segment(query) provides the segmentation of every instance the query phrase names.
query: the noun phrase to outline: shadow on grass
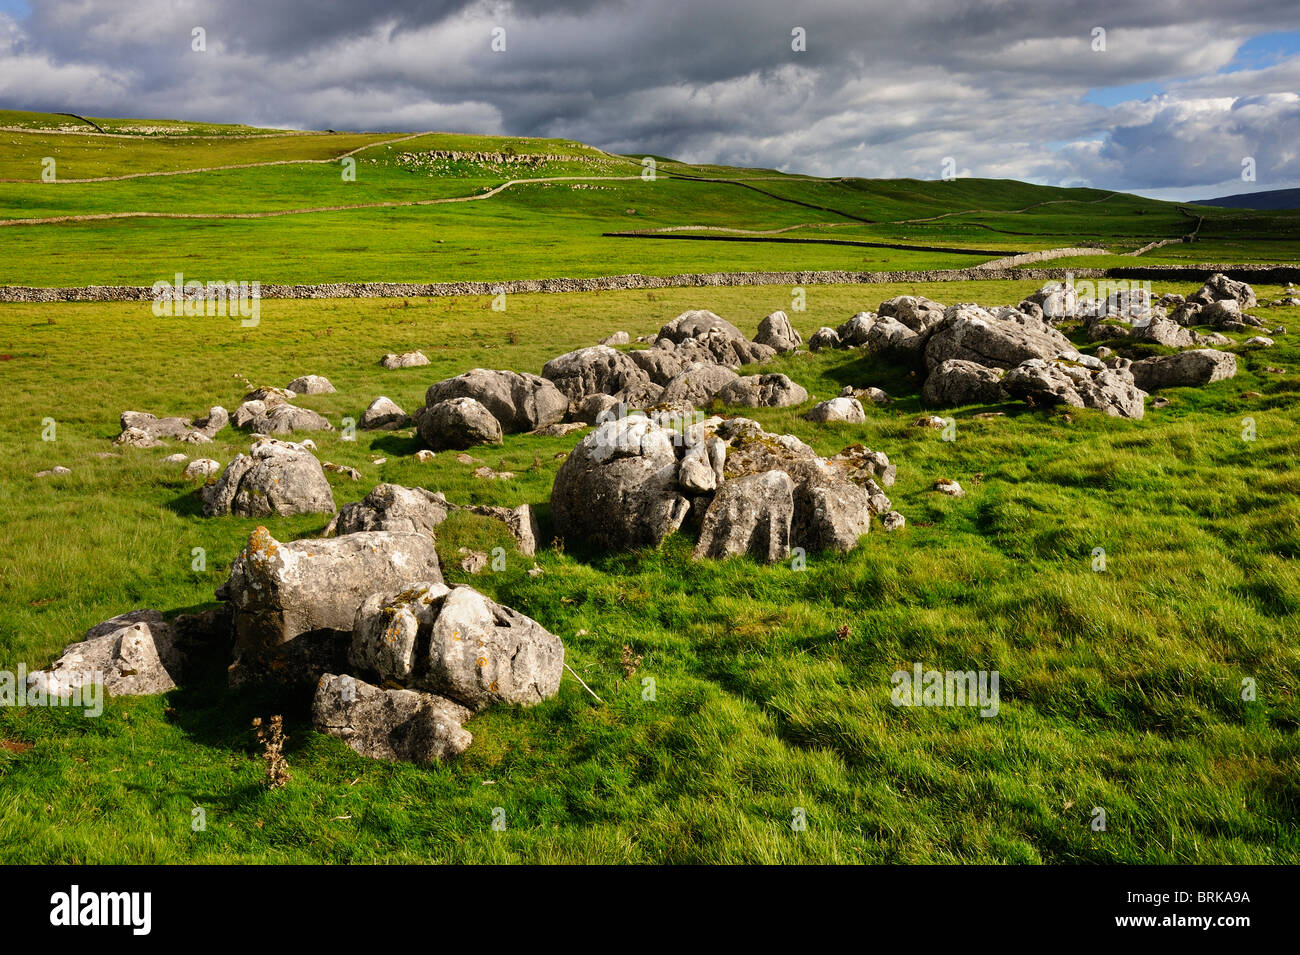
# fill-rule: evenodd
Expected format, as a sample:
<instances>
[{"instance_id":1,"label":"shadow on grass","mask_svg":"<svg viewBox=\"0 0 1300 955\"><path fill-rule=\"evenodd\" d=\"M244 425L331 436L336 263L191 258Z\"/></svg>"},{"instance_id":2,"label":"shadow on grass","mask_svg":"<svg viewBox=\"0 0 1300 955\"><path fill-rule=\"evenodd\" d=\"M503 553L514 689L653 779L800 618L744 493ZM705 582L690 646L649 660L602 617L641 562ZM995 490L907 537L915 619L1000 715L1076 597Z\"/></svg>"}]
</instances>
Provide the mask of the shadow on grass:
<instances>
[{"instance_id":1,"label":"shadow on grass","mask_svg":"<svg viewBox=\"0 0 1300 955\"><path fill-rule=\"evenodd\" d=\"M395 433L390 433L374 439L371 444L371 450L380 451L395 455L412 456L418 451L426 448L425 443L417 436L406 436Z\"/></svg>"}]
</instances>

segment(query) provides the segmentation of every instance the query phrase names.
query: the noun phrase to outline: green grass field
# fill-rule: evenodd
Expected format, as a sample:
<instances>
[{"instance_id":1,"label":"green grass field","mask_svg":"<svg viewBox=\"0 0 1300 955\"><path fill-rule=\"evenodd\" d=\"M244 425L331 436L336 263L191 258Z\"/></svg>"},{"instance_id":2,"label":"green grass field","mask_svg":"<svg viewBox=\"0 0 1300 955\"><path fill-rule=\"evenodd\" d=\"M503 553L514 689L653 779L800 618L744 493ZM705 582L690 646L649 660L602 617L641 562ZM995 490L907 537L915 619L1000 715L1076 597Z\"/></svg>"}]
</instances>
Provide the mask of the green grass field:
<instances>
[{"instance_id":1,"label":"green grass field","mask_svg":"<svg viewBox=\"0 0 1300 955\"><path fill-rule=\"evenodd\" d=\"M1300 471L1300 308L1259 308L1268 325L1292 328L1271 350L1240 350L1238 377L1199 389L1175 389L1141 421L1005 406L955 408L957 440L920 426L919 376L853 350L791 355L770 362L811 392L807 406L749 412L771 430L796 434L826 455L856 442L887 453L899 472L890 497L909 522L900 533L871 532L850 555L810 554L805 571L743 559L693 563L689 536L672 537L662 550L606 554L551 543L548 500L559 457L579 440L514 435L471 454L514 480L481 481L450 451L420 465L412 432L313 433L322 459L358 468L360 482L329 474L340 506L384 481L441 490L454 502L538 506L547 545L535 559L520 557L500 524L459 512L439 530L445 574L533 617L564 640L567 661L604 701L598 703L566 672L558 697L531 709L494 708L472 719L473 746L450 763L421 767L368 760L310 727L309 701L227 695L221 658L163 697L109 699L100 719L61 709L0 708L0 859L6 862L707 862L1286 863L1300 862ZM809 287L803 313L782 286L509 296L504 314L483 298L263 301L257 328L217 318L155 318L148 303L0 305L0 671L46 666L95 622L141 606L175 613L206 608L257 520L201 517L197 487L161 459L175 450L228 462L249 440L228 429L212 445L130 450L111 445L124 409L191 416L240 401L243 379L280 387L299 374L326 374L339 392L298 400L340 424L382 393L412 411L430 383L476 366L538 372L547 359L620 330L647 335L687 308L711 308L752 336L762 316L784 307L804 336L900 293L923 294L947 303L1015 304L1040 283L1021 281ZM1000 182L848 182L664 162L658 180L527 185L481 201L245 219L133 218L1 227L0 285L148 284L173 275L270 282L417 281L737 270L967 267L980 257L846 246L602 238L609 231L700 225L736 230L799 228L783 235L1013 250L1099 243L1115 254L1188 227L1175 206L1132 197ZM639 175L640 163L567 142L440 135L359 152L356 183L343 183L337 164L299 164L90 184L0 183L4 219L140 211L255 211L470 195L516 177ZM273 158L325 158L358 136L305 134L253 140L250 128L95 119L132 139L53 134L72 117L0 113L0 156L5 176L56 144L88 174L108 175ZM1204 242L1166 247L1149 260L1295 261L1293 216L1205 209ZM1000 712L892 706L890 675L913 667L1000 672ZM846 385L882 387L896 399L857 425L812 425L800 415ZM278 712L288 721L290 784L268 791L250 721ZM398 159L413 149L559 156L521 172L455 159L442 168ZM506 570L472 576L459 569L459 547L507 549ZM279 540L319 535L325 517L262 520ZM419 347L429 367L384 371L377 358ZM672 173L743 180L764 190L670 178ZM931 490L938 478L956 478L968 492L957 500ZM1147 262L1110 255L1069 260L1088 266ZM1193 292L1196 283L1155 283L1154 292ZM1107 831L1091 830L1094 807L1106 809ZM623 647L643 660L626 679ZM57 464L73 469L65 477L34 477Z\"/></svg>"},{"instance_id":2,"label":"green grass field","mask_svg":"<svg viewBox=\"0 0 1300 955\"><path fill-rule=\"evenodd\" d=\"M607 555L548 549L535 562L511 557L505 571L471 578L458 568L458 547L510 546L499 526L466 515L445 525L437 543L448 574L532 615L563 638L572 665L606 702L598 704L566 675L560 697L530 710L491 710L470 722L476 742L456 763L430 767L375 763L312 731L305 707L224 695L220 661L206 679L160 698L110 700L102 719L37 709L0 712L0 739L32 748L0 755L0 827L7 861L465 861L1292 862L1300 858L1297 823L1300 508L1296 411L1300 358L1293 345L1247 354L1236 380L1170 393L1174 404L1137 422L1006 408L1007 417L981 421L959 408L956 443L911 424L921 409L908 373L845 352L787 358L776 364L820 398L847 384L878 384L899 398L860 426L811 426L793 409L757 413L766 426L800 435L825 454L857 441L887 452L900 469L892 497L910 523L900 535L870 534L850 556L812 555L806 572L738 560L693 564L685 538L660 551ZM411 408L430 382L475 365L536 371L547 357L621 328L644 334L687 307L709 305L751 332L785 290L720 289L512 297L503 316L484 299L264 303L261 326L245 330L219 319L155 319L146 305L0 306L1 373L11 396L0 419L3 668L44 665L92 623L140 605L172 611L207 606L255 520L200 518L195 489L153 449L101 460L125 408L187 414L239 400L238 375L278 385L303 372L327 373L340 393L302 400L337 422L382 393ZM359 498L379 480L441 489L454 501L545 506L564 440L516 436L474 455L519 477L485 484L447 452L420 466L412 437L360 432L354 445L316 434L323 458L358 467L362 482L333 479L339 503ZM912 664L1001 671L1000 715L892 707L889 675ZM286 709L292 783L267 793L248 722ZM797 324L805 333L908 288L814 288ZM924 289L941 300L1018 301L1030 283L967 283ZM382 351L417 347L434 359L431 367L389 372L375 364ZM319 533L321 517L269 521L280 539ZM955 501L928 490L939 476L959 479L969 494ZM246 443L227 430L207 452L226 461ZM633 680L622 678L622 646L645 658ZM1089 830L1092 807L1108 809L1107 833ZM1258 702L1241 702L1242 678L1258 680ZM206 807L208 831L190 831L193 807ZM61 463L71 476L38 480L33 472ZM39 440L44 417L58 420L57 442ZM793 808L807 810L808 832L790 831ZM207 572L192 572L192 547L207 550ZM1242 417L1257 421L1258 441L1241 441ZM1108 552L1106 573L1090 570L1093 547ZM507 809L507 833L489 827L496 806ZM642 702L640 680L656 680L657 701ZM1276 310L1279 321L1300 322L1300 309Z\"/></svg>"}]
</instances>

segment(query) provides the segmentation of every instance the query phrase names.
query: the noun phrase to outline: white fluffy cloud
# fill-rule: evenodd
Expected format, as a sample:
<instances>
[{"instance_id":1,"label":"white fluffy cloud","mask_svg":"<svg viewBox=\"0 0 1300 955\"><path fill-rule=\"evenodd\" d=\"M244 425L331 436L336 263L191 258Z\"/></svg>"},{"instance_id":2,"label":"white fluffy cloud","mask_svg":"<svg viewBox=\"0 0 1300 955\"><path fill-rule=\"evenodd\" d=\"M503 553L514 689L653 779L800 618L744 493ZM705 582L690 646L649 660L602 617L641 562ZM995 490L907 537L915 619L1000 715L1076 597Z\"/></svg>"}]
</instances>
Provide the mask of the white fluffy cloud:
<instances>
[{"instance_id":1,"label":"white fluffy cloud","mask_svg":"<svg viewBox=\"0 0 1300 955\"><path fill-rule=\"evenodd\" d=\"M0 106L337 129L437 129L570 137L622 152L656 152L691 160L741 163L823 175L935 178L946 156L971 175L1127 189L1187 197L1300 184L1300 54L1264 67L1227 72L1244 41L1260 34L1300 28L1300 10L1292 0L1257 0L1229 8L1211 0L1096 0L1085 10L1024 0L830 0L799 6L750 0L553 0L513 3L494 0L220 0L46 0L20 21L0 16ZM1142 97L1111 105L1089 92L1141 88ZM189 49L194 26L207 30L207 53ZM1242 158L1255 159L1256 183L1240 181ZM489 48L493 27L506 29L506 52ZM806 53L791 50L792 28L807 31ZM1106 30L1106 50L1093 50L1095 28Z\"/></svg>"}]
</instances>

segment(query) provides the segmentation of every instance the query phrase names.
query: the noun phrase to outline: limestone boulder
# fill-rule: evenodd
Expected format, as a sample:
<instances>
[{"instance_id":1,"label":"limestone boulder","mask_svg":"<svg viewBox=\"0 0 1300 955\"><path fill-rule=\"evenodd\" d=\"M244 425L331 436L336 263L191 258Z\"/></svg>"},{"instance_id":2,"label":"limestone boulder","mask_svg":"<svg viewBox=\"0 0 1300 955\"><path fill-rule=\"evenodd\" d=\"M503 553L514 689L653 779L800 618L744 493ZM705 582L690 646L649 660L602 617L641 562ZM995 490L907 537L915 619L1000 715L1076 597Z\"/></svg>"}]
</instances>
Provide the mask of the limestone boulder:
<instances>
[{"instance_id":1,"label":"limestone boulder","mask_svg":"<svg viewBox=\"0 0 1300 955\"><path fill-rule=\"evenodd\" d=\"M326 529L325 536L346 535L360 532L381 531L434 535L437 527L445 521L450 511L450 506L443 494L422 488L410 488L384 482L375 487L360 501L344 505Z\"/></svg>"},{"instance_id":2,"label":"limestone boulder","mask_svg":"<svg viewBox=\"0 0 1300 955\"><path fill-rule=\"evenodd\" d=\"M1237 371L1237 360L1233 354L1212 349L1194 349L1171 355L1157 356L1133 362L1130 370L1137 386L1148 392L1170 387L1202 386L1218 381L1234 377Z\"/></svg>"},{"instance_id":3,"label":"limestone boulder","mask_svg":"<svg viewBox=\"0 0 1300 955\"><path fill-rule=\"evenodd\" d=\"M715 494L705 514L699 539L693 554L694 559L717 558L747 554L759 562L770 563L785 560L790 554L792 524L794 512L794 485L789 475L778 469L728 480Z\"/></svg>"},{"instance_id":4,"label":"limestone boulder","mask_svg":"<svg viewBox=\"0 0 1300 955\"><path fill-rule=\"evenodd\" d=\"M767 374L740 377L719 389L713 396L725 405L748 407L788 407L800 404L808 400L808 392L782 373L771 373Z\"/></svg>"},{"instance_id":5,"label":"limestone boulder","mask_svg":"<svg viewBox=\"0 0 1300 955\"><path fill-rule=\"evenodd\" d=\"M819 403L805 415L806 420L823 423L845 423L860 424L866 421L865 411L860 401L852 397L838 397Z\"/></svg>"},{"instance_id":6,"label":"limestone boulder","mask_svg":"<svg viewBox=\"0 0 1300 955\"><path fill-rule=\"evenodd\" d=\"M792 351L804 342L802 337L794 328L787 314L783 311L775 311L764 318L760 323L754 342L771 347L780 353Z\"/></svg>"},{"instance_id":7,"label":"limestone boulder","mask_svg":"<svg viewBox=\"0 0 1300 955\"><path fill-rule=\"evenodd\" d=\"M462 449L484 444L501 444L503 439L503 430L499 420L481 403L474 398L461 397L442 400L416 411L415 422L421 439L431 450Z\"/></svg>"},{"instance_id":8,"label":"limestone boulder","mask_svg":"<svg viewBox=\"0 0 1300 955\"><path fill-rule=\"evenodd\" d=\"M230 677L237 686L278 670L289 680L315 682L324 666L339 665L338 651L346 652L358 608L375 592L399 593L415 582L443 582L433 539L428 534L379 531L353 533L333 538L279 542L263 527L257 528L232 566L229 577L217 591L218 598L228 603L232 617L236 658Z\"/></svg>"},{"instance_id":9,"label":"limestone boulder","mask_svg":"<svg viewBox=\"0 0 1300 955\"><path fill-rule=\"evenodd\" d=\"M392 430L405 427L411 424L411 418L403 409L386 396L379 396L364 411L357 423L362 430Z\"/></svg>"},{"instance_id":10,"label":"limestone boulder","mask_svg":"<svg viewBox=\"0 0 1300 955\"><path fill-rule=\"evenodd\" d=\"M409 690L381 688L345 674L323 673L319 679L312 705L313 726L317 731L340 739L360 755L379 759L425 763L445 760L461 754L472 743L472 735L461 725L473 715L468 709L440 696Z\"/></svg>"},{"instance_id":11,"label":"limestone boulder","mask_svg":"<svg viewBox=\"0 0 1300 955\"><path fill-rule=\"evenodd\" d=\"M298 395L334 394L336 390L332 384L327 378L317 375L303 375L293 380L286 386L286 390L291 391Z\"/></svg>"},{"instance_id":12,"label":"limestone boulder","mask_svg":"<svg viewBox=\"0 0 1300 955\"><path fill-rule=\"evenodd\" d=\"M334 513L335 506L331 487L317 458L302 445L268 438L254 442L248 455L238 454L224 470L216 482L202 489L203 514L210 517L228 514L250 517L312 513Z\"/></svg>"},{"instance_id":13,"label":"limestone boulder","mask_svg":"<svg viewBox=\"0 0 1300 955\"><path fill-rule=\"evenodd\" d=\"M986 367L1008 369L1034 358L1050 361L1064 351L1074 352L1073 344L1056 329L1017 310L1008 312L1020 318L996 317L977 306L960 305L950 307L929 338L924 351L926 366L932 370L950 359L969 361Z\"/></svg>"},{"instance_id":14,"label":"limestone boulder","mask_svg":"<svg viewBox=\"0 0 1300 955\"><path fill-rule=\"evenodd\" d=\"M174 629L157 610L138 610L117 616L90 629L80 641L67 646L60 657L48 669L31 673L27 678L29 692L36 687L48 696L66 698L81 689L84 700L87 685L101 681L105 693L111 696L152 695L167 692L177 687L183 663Z\"/></svg>"},{"instance_id":15,"label":"limestone boulder","mask_svg":"<svg viewBox=\"0 0 1300 955\"><path fill-rule=\"evenodd\" d=\"M571 401L578 401L591 394L615 395L628 389L643 389L651 383L647 374L625 353L604 345L597 345L570 352L552 359L543 366L542 376L551 381Z\"/></svg>"},{"instance_id":16,"label":"limestone boulder","mask_svg":"<svg viewBox=\"0 0 1300 955\"><path fill-rule=\"evenodd\" d=\"M987 367L976 362L959 359L947 359L930 371L923 386L922 399L928 405L939 407L950 407L972 404L990 404L1000 402L1006 398L1002 384L1003 370Z\"/></svg>"},{"instance_id":17,"label":"limestone boulder","mask_svg":"<svg viewBox=\"0 0 1300 955\"><path fill-rule=\"evenodd\" d=\"M678 461L674 443L680 436L645 416L634 415L605 422L587 435L567 457L556 474L551 497L551 519L559 537L586 540L609 550L643 546L658 547L666 536L680 528L689 510L689 502L677 486Z\"/></svg>"},{"instance_id":18,"label":"limestone boulder","mask_svg":"<svg viewBox=\"0 0 1300 955\"><path fill-rule=\"evenodd\" d=\"M569 398L551 382L541 376L496 370L474 369L461 375L432 384L426 392L426 407L448 399L463 397L473 398L486 408L499 423L503 432L509 434L530 432L563 420L569 408Z\"/></svg>"}]
</instances>

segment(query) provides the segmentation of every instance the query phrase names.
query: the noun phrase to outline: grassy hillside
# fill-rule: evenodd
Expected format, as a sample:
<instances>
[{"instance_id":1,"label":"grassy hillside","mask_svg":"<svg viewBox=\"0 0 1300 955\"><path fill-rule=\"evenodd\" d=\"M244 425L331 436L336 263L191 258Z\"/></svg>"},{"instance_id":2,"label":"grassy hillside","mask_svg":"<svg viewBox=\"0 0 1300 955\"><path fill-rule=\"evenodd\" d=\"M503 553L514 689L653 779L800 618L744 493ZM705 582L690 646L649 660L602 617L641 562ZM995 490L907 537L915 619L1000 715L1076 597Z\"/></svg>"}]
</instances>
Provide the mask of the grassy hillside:
<instances>
[{"instance_id":1,"label":"grassy hillside","mask_svg":"<svg viewBox=\"0 0 1300 955\"><path fill-rule=\"evenodd\" d=\"M882 244L1007 253L1087 244L1120 253L1192 231L1200 214L1205 244L1155 249L1143 261L1174 262L1223 256L1242 262L1272 261L1295 250L1300 214L1202 209L1192 214L1173 204L1090 189L1059 189L1003 180L960 179L952 181L821 179L760 170L661 162L654 182L643 181L641 156L620 157L570 141L432 133L252 135L256 130L167 122L93 120L104 129L137 130L127 135L52 133L50 129L90 129L70 117L13 113L0 115L0 126L24 128L0 132L0 180L0 203L0 223L9 253L0 263L0 284L150 284L179 270L199 279L256 279L264 282L493 280L644 272L650 274L728 270L961 268L982 260L963 254L874 248ZM732 234L759 242L680 241L682 227L696 227L689 235ZM54 159L57 182L40 181L45 158ZM609 237L608 232L660 233L650 238ZM355 180L345 177L344 155L355 161Z\"/></svg>"},{"instance_id":2,"label":"grassy hillside","mask_svg":"<svg viewBox=\"0 0 1300 955\"><path fill-rule=\"evenodd\" d=\"M606 702L599 705L566 674L559 697L531 710L489 710L468 724L476 741L458 761L430 768L374 762L311 730L305 707L224 695L221 661L192 685L158 698L110 700L101 720L53 710L0 710L0 845L8 862L352 861L1299 862L1300 588L1297 584L1300 350L1285 341L1270 352L1243 352L1239 377L1202 389L1176 390L1141 422L1030 411L1019 405L957 409L958 441L912 424L921 409L909 371L840 351L773 363L822 399L848 384L882 386L897 398L859 426L807 424L800 408L756 412L767 427L798 434L825 454L857 441L886 452L900 469L891 497L910 522L900 534L871 533L851 555L811 555L806 572L740 560L694 564L685 538L657 551L602 555L571 547L521 559L497 524L469 517L448 522L437 543L448 573L533 616L564 639L568 661ZM620 329L643 335L686 308L710 306L752 334L761 315L789 304L784 288L512 296L503 315L482 299L264 303L257 329L213 319L154 319L147 305L0 306L0 367L10 398L0 410L0 668L45 665L89 625L133 607L204 608L255 521L201 518L193 485L160 461L173 447L100 457L126 408L194 415L216 401L232 408L242 391L236 375L279 386L302 372L329 375L339 393L301 400L337 422L383 393L412 409L430 382L477 365L536 372L547 358ZM483 483L449 451L421 466L408 434L360 434L354 445L317 433L322 458L359 468L358 484L330 475L340 505L384 480L442 490L455 502L539 505L548 542L547 501L559 454L578 440L517 436L473 455L516 479ZM1000 715L891 707L889 674L917 661L940 668L998 668L1003 683ZM795 322L804 334L915 287L816 287ZM249 721L285 710L292 783L267 793ZM1018 302L1034 283L995 282L924 287L940 301ZM459 546L508 548L507 570L471 578L458 568ZM382 352L419 347L432 366L389 373L375 363ZM323 517L269 520L280 539L318 534ZM248 443L229 430L201 452L226 461ZM929 490L938 477L957 478L969 493L957 501ZM644 659L633 679L623 679L623 646ZM1258 680L1259 702L1242 703L1238 688L1245 676ZM1092 807L1108 810L1107 832L1090 831ZM1300 309L1274 309L1268 319L1295 326ZM39 440L44 417L58 419L57 442ZM793 808L807 810L808 832L790 831ZM1107 550L1107 572L1091 572L1092 548ZM1245 415L1257 421L1258 441L1239 439ZM74 470L63 479L32 476L58 463ZM207 831L191 831L193 807L206 808ZM192 547L206 548L207 570L192 571ZM641 678L656 679L656 701L641 700ZM489 828L496 806L506 809L507 832Z\"/></svg>"}]
</instances>

